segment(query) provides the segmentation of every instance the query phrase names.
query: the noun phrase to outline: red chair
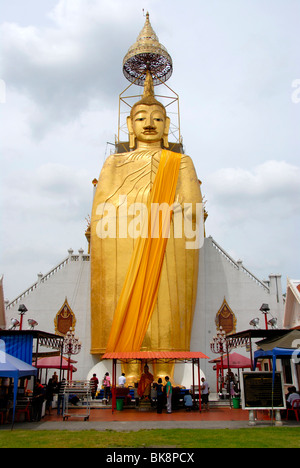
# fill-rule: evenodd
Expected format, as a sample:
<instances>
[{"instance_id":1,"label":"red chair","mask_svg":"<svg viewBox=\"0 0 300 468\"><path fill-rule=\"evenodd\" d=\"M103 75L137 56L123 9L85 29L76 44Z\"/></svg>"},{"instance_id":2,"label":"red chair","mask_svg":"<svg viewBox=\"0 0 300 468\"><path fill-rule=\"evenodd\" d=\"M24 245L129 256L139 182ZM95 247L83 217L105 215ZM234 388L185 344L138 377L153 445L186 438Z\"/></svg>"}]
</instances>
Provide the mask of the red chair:
<instances>
[{"instance_id":1,"label":"red chair","mask_svg":"<svg viewBox=\"0 0 300 468\"><path fill-rule=\"evenodd\" d=\"M16 408L16 422L19 418L19 415L23 413L25 414L25 420L27 419L29 421L31 420L31 416L30 411L31 402L29 399L26 405L27 406Z\"/></svg>"},{"instance_id":2,"label":"red chair","mask_svg":"<svg viewBox=\"0 0 300 468\"><path fill-rule=\"evenodd\" d=\"M299 420L299 414L298 414L300 411L300 399L293 400L292 407L287 409L287 413L286 420L288 420L288 416L290 411L295 413L296 419L298 422Z\"/></svg>"}]
</instances>

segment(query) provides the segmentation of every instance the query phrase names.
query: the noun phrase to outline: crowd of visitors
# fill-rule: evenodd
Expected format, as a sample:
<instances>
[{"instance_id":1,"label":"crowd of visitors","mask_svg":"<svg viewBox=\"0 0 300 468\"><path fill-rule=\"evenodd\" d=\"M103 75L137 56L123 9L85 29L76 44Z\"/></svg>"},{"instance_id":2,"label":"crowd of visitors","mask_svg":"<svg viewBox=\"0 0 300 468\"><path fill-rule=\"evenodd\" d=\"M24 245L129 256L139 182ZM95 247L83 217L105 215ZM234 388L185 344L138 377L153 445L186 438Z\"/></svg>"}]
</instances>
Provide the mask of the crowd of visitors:
<instances>
[{"instance_id":1,"label":"crowd of visitors","mask_svg":"<svg viewBox=\"0 0 300 468\"><path fill-rule=\"evenodd\" d=\"M152 402L151 393L151 387L156 391L155 399L154 397L158 415L162 413L165 406L168 414L172 413L172 405L178 398L178 387L174 388L169 377L170 376L165 376L164 381L160 377L155 383L152 375L149 371L148 367L146 364L137 389L137 395L138 399L146 399ZM103 391L103 400L109 402L111 394L111 381L109 373L107 371L103 378L100 387L99 385L99 381L95 373L90 380L92 384L92 398L94 399L102 387ZM208 382L202 377L202 383L200 387L202 405L209 411L209 395L210 391ZM188 393L181 397L183 401L184 408L188 411L199 408L198 407L192 397L193 393L191 389ZM126 385L126 377L124 371L118 379L118 388L124 388Z\"/></svg>"},{"instance_id":2,"label":"crowd of visitors","mask_svg":"<svg viewBox=\"0 0 300 468\"><path fill-rule=\"evenodd\" d=\"M173 387L170 377L165 375L164 379L159 378L155 383L152 374L149 373L148 366L145 366L144 372L141 377L142 384L137 391L137 397L136 401L145 399L149 401L152 407L156 407L157 413L161 414L165 407L167 414L172 413L172 410L178 408L178 401L188 412L199 408L198 403L198 387L194 388L196 395L196 400L192 390L181 390L178 386ZM34 421L40 421L42 417L43 406L45 401L45 409L46 413L51 414L54 395L57 394L57 415L63 414L64 388L66 381L64 378L60 382L55 371L46 385L42 385L40 380L36 378L33 390L30 397L31 403L31 419ZM95 372L90 380L91 384L91 393L92 399L99 398L100 389L103 389L103 399L109 402L111 397L111 379L108 371L106 372L100 384ZM203 376L201 380L200 390L202 409L210 410L209 401L210 389L209 384ZM286 404L287 410L293 408L293 404L296 400L300 400L300 395L295 386L290 386L286 395ZM9 400L9 391L5 388L6 380L2 379L2 392L1 396L2 406ZM125 390L126 384L126 376L123 372L118 379L118 387ZM235 382L233 378L226 378L228 384ZM4 409L0 405L0 410L5 415ZM11 407L4 405L8 412ZM127 402L124 392L125 403ZM289 414L285 411L284 415Z\"/></svg>"}]
</instances>

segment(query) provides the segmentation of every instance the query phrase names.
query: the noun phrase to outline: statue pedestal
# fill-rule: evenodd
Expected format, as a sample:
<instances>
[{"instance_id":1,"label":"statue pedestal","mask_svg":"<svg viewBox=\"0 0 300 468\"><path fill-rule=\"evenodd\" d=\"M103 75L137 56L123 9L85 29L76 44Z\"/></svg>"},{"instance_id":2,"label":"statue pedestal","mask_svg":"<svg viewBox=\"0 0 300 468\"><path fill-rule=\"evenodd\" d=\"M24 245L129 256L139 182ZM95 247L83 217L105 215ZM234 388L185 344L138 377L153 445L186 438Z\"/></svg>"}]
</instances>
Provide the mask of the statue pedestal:
<instances>
[{"instance_id":1,"label":"statue pedestal","mask_svg":"<svg viewBox=\"0 0 300 468\"><path fill-rule=\"evenodd\" d=\"M138 410L141 411L151 411L152 409L151 405L151 401L148 399L140 399L139 401Z\"/></svg>"}]
</instances>

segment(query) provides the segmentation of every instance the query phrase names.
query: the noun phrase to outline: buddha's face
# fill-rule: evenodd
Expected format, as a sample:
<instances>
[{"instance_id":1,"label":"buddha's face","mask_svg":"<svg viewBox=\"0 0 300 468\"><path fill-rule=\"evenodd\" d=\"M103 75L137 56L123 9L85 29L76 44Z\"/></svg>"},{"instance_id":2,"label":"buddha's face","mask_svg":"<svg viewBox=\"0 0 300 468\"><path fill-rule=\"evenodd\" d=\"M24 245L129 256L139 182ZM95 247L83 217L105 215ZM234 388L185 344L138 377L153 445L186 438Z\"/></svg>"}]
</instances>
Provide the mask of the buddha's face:
<instances>
[{"instance_id":1,"label":"buddha's face","mask_svg":"<svg viewBox=\"0 0 300 468\"><path fill-rule=\"evenodd\" d=\"M149 106L145 105L137 106L134 112L132 120L133 131L138 141L147 142L156 142L162 140L164 132L165 126L165 115L162 109L159 105L153 105Z\"/></svg>"},{"instance_id":2,"label":"buddha's face","mask_svg":"<svg viewBox=\"0 0 300 468\"><path fill-rule=\"evenodd\" d=\"M134 109L133 114L129 119L128 126L135 136L138 142L147 145L160 144L164 137L164 136L168 134L169 122L161 106L156 104L150 105L140 104Z\"/></svg>"}]
</instances>

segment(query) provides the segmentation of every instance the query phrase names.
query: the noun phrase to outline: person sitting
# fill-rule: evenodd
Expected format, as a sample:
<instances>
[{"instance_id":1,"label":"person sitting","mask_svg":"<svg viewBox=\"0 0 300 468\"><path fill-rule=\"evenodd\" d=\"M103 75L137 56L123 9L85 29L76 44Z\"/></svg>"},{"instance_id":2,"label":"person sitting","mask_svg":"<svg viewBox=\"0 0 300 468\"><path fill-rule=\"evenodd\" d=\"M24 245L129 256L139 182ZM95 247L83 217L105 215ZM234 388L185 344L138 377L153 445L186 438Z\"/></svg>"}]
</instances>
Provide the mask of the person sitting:
<instances>
[{"instance_id":1,"label":"person sitting","mask_svg":"<svg viewBox=\"0 0 300 468\"><path fill-rule=\"evenodd\" d=\"M287 397L287 408L292 408L293 402L298 399L300 399L300 395L297 391L295 386L291 386L293 387L289 387L289 390L288 388L289 393Z\"/></svg>"},{"instance_id":2,"label":"person sitting","mask_svg":"<svg viewBox=\"0 0 300 468\"><path fill-rule=\"evenodd\" d=\"M190 393L190 392L184 396L184 403L186 410L187 411L191 411L191 410L193 406L193 402L192 397Z\"/></svg>"}]
</instances>

